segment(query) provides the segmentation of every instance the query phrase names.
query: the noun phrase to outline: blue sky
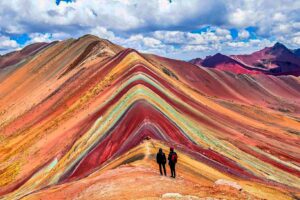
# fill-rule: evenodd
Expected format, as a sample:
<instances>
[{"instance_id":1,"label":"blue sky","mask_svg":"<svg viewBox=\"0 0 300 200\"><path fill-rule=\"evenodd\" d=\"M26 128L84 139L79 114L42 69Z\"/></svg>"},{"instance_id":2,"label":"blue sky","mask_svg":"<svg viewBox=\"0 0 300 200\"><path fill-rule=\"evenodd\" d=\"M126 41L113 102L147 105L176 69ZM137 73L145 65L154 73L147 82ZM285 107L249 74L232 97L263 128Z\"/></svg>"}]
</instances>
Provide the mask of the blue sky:
<instances>
[{"instance_id":1,"label":"blue sky","mask_svg":"<svg viewBox=\"0 0 300 200\"><path fill-rule=\"evenodd\" d=\"M125 47L134 48L143 52L153 53L169 57L187 60L196 57L203 57L220 52L226 54L246 54L273 44L277 41L281 42L290 48L300 48L300 1L284 0L183 0L68 0L61 1L57 0L46 0L42 1L30 0L11 0L9 1L0 1L0 54L2 54L19 49L29 44L37 42L48 42L70 38L76 38L89 33L109 40Z\"/></svg>"}]
</instances>

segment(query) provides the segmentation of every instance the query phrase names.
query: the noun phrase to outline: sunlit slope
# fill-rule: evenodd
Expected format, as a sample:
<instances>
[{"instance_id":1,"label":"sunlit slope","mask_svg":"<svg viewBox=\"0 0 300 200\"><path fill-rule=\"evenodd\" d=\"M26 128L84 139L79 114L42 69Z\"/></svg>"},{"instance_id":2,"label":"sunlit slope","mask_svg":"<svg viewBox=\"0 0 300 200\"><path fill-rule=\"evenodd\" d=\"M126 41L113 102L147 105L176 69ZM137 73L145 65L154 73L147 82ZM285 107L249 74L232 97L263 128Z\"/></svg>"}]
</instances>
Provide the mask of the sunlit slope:
<instances>
[{"instance_id":1,"label":"sunlit slope","mask_svg":"<svg viewBox=\"0 0 300 200\"><path fill-rule=\"evenodd\" d=\"M247 194L272 199L265 190L254 189L262 187L277 194L290 196L297 195L300 189L300 141L299 134L300 130L299 113L300 85L298 77L275 77L263 75L256 76L244 75L238 76L223 72L200 68L181 61L171 60L150 55L143 55L131 49L125 49L90 35L78 39L59 42L43 51L6 78L0 85L1 102L0 107L1 132L0 161L0 193L6 199L13 199L38 191L41 195L46 187L64 184L79 183L92 174L103 173L111 165L120 166L117 161L136 148L147 138L153 138L158 145L174 146L184 158L185 166L189 163L190 167L183 167L184 163L179 165L179 171L189 177L185 180L205 184L204 179L209 179L208 184L212 185L215 180L222 178L236 181L245 187ZM152 160L149 165L143 161L138 166L148 168L152 174L155 166ZM157 148L151 147L151 158ZM80 191L72 188L73 195ZM213 169L214 173L204 173ZM222 174L216 177L215 173Z\"/></svg>"}]
</instances>

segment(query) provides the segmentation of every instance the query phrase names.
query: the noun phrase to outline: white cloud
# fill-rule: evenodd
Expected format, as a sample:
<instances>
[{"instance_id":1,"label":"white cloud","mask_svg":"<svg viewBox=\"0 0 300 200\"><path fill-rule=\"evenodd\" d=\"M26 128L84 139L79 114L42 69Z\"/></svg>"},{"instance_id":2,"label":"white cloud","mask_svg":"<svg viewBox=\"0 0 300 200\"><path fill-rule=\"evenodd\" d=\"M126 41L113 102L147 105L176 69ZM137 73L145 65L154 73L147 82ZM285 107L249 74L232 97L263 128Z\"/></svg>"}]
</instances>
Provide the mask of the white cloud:
<instances>
[{"instance_id":1,"label":"white cloud","mask_svg":"<svg viewBox=\"0 0 300 200\"><path fill-rule=\"evenodd\" d=\"M300 36L298 36L293 38L292 39L291 41L295 44L298 45L300 45Z\"/></svg>"},{"instance_id":2,"label":"white cloud","mask_svg":"<svg viewBox=\"0 0 300 200\"><path fill-rule=\"evenodd\" d=\"M254 21L251 19L253 14L251 11L252 10L246 10L238 8L237 9L233 11L229 18L229 22L235 26L238 27L243 27L251 25L252 24L248 23Z\"/></svg>"},{"instance_id":3,"label":"white cloud","mask_svg":"<svg viewBox=\"0 0 300 200\"><path fill-rule=\"evenodd\" d=\"M300 1L286 0L279 0L275 1L269 0L259 0L255 1L247 0L234 1L232 0L228 2L228 23L226 26L238 28L245 28L250 26L258 28L256 32L259 36L266 38L273 37L275 40L279 37L284 34L288 34L298 32L300 29L295 27L295 24L299 23L300 20L299 15L300 5Z\"/></svg>"},{"instance_id":4,"label":"white cloud","mask_svg":"<svg viewBox=\"0 0 300 200\"><path fill-rule=\"evenodd\" d=\"M197 51L195 52L204 51L210 50L207 46L203 45L186 45L182 47L182 50L188 52L192 52Z\"/></svg>"},{"instance_id":5,"label":"white cloud","mask_svg":"<svg viewBox=\"0 0 300 200\"><path fill-rule=\"evenodd\" d=\"M9 1L0 1L0 13L1 25L6 31L11 33L30 32L40 32L48 30L52 31L59 28L69 32L76 28L93 27L99 26L116 31L125 31L142 28L148 28L152 29L156 27L164 27L166 28L175 27L182 23L186 23L190 24L196 21L212 23L219 22L224 20L216 16L211 16L211 12L218 11L225 14L225 4L221 0L211 1L199 1L195 0L183 1L175 1L171 3L167 0L158 0L140 1L136 0L128 1L117 0L113 1L109 0L77 0L71 3L61 2L58 7L54 1L42 1L38 3L34 0L13 0Z\"/></svg>"},{"instance_id":6,"label":"white cloud","mask_svg":"<svg viewBox=\"0 0 300 200\"><path fill-rule=\"evenodd\" d=\"M33 33L29 34L30 39L28 43L32 43L45 42L50 42L51 40L51 34L47 33L46 34L38 33Z\"/></svg>"},{"instance_id":7,"label":"white cloud","mask_svg":"<svg viewBox=\"0 0 300 200\"><path fill-rule=\"evenodd\" d=\"M217 28L212 28L206 32L198 33L194 33L178 31L156 31L153 33L153 37L160 40L164 43L168 44L191 45L209 45L213 47L213 44L216 44L227 41L232 40L232 37L229 30Z\"/></svg>"},{"instance_id":8,"label":"white cloud","mask_svg":"<svg viewBox=\"0 0 300 200\"><path fill-rule=\"evenodd\" d=\"M273 20L279 22L286 21L287 18L283 13L279 12L277 14L276 12L273 16Z\"/></svg>"},{"instance_id":9,"label":"white cloud","mask_svg":"<svg viewBox=\"0 0 300 200\"><path fill-rule=\"evenodd\" d=\"M242 39L246 39L249 38L250 34L247 30L242 30L238 32L238 37Z\"/></svg>"},{"instance_id":10,"label":"white cloud","mask_svg":"<svg viewBox=\"0 0 300 200\"><path fill-rule=\"evenodd\" d=\"M185 32L177 31L156 31L153 33L153 37L157 38L157 39L161 40L165 43L172 44L181 44L186 42L186 37L187 37Z\"/></svg>"},{"instance_id":11,"label":"white cloud","mask_svg":"<svg viewBox=\"0 0 300 200\"><path fill-rule=\"evenodd\" d=\"M101 38L104 38L110 40L115 40L115 35L112 31L108 31L107 29L103 27L98 26L94 28L93 28L90 33L97 36Z\"/></svg>"},{"instance_id":12,"label":"white cloud","mask_svg":"<svg viewBox=\"0 0 300 200\"><path fill-rule=\"evenodd\" d=\"M299 48L300 44L300 32L296 32L298 33L291 34L291 39L285 42L288 42L289 45L295 48ZM284 37L282 37L282 41L286 40L286 38Z\"/></svg>"},{"instance_id":13,"label":"white cloud","mask_svg":"<svg viewBox=\"0 0 300 200\"><path fill-rule=\"evenodd\" d=\"M162 44L161 41L158 40L150 37L145 37L143 40L144 45L151 48L157 48L161 47Z\"/></svg>"},{"instance_id":14,"label":"white cloud","mask_svg":"<svg viewBox=\"0 0 300 200\"><path fill-rule=\"evenodd\" d=\"M215 30L215 34L219 36L225 36L230 35L230 31L226 29L222 28L216 28Z\"/></svg>"},{"instance_id":15,"label":"white cloud","mask_svg":"<svg viewBox=\"0 0 300 200\"><path fill-rule=\"evenodd\" d=\"M71 38L75 36L75 35L70 34L65 32L54 32L56 33L52 33L51 36L52 40L62 40Z\"/></svg>"},{"instance_id":16,"label":"white cloud","mask_svg":"<svg viewBox=\"0 0 300 200\"><path fill-rule=\"evenodd\" d=\"M5 36L0 36L0 47L3 48L7 47L11 48L15 48L19 46L18 45L16 41L14 40L9 40L11 39Z\"/></svg>"},{"instance_id":17,"label":"white cloud","mask_svg":"<svg viewBox=\"0 0 300 200\"><path fill-rule=\"evenodd\" d=\"M71 37L75 38L88 33L94 34L100 37L108 39L118 44L151 52L165 52L165 54L176 51L216 51L232 48L240 49L244 47L250 49L254 46L250 40L250 33L246 30L249 26L254 27L255 33L261 44L266 44L263 40L277 40L294 47L299 44L299 37L295 34L300 32L300 19L299 15L300 1L288 0L259 0L255 1L249 0L218 0L212 1L206 0L202 1L196 0L176 0L171 2L167 0L149 0L145 1L133 0L77 0L71 3L62 2L57 6L54 0L36 2L36 0L12 0L8 1L0 1L0 26L1 34L8 36L25 33L29 34L31 40L26 43L66 39ZM231 28L239 29L238 38L233 39L230 33ZM211 27L206 31L199 33L191 33L191 31L199 30L204 27Z\"/></svg>"},{"instance_id":18,"label":"white cloud","mask_svg":"<svg viewBox=\"0 0 300 200\"><path fill-rule=\"evenodd\" d=\"M119 38L121 37L116 38L116 41L118 41L118 43L126 47L137 49L144 52L159 53L160 53L163 51L167 52L168 50L168 49L167 45L165 45L159 40L152 37L144 36L141 34L136 34L138 35L133 35L128 38Z\"/></svg>"},{"instance_id":19,"label":"white cloud","mask_svg":"<svg viewBox=\"0 0 300 200\"><path fill-rule=\"evenodd\" d=\"M3 54L8 52L11 51L17 50L19 47L18 43L14 40L11 40L9 37L5 36L1 36L0 34L0 54Z\"/></svg>"},{"instance_id":20,"label":"white cloud","mask_svg":"<svg viewBox=\"0 0 300 200\"><path fill-rule=\"evenodd\" d=\"M194 29L205 25L240 28L251 26L257 26L260 31L265 34L273 28L275 23L280 23L285 24L287 21L293 23L299 21L298 14L300 7L299 1L285 0L272 1L270 0L259 0L255 1L243 0L227 0L203 1L191 0L187 1L181 0L172 1L166 0L155 0L141 1L135 0L129 1L117 0L113 1L109 0L77 0L71 3L67 3L63 1L57 6L54 1L42 1L37 4L35 0L11 0L9 1L0 1L0 18L1 22L0 27L7 33L42 32L65 32L72 33L76 30L82 31L84 29L88 30L92 27L103 27L114 32L117 31L137 31L141 29L149 30L153 31L158 30L176 30L185 31L186 28Z\"/></svg>"}]
</instances>

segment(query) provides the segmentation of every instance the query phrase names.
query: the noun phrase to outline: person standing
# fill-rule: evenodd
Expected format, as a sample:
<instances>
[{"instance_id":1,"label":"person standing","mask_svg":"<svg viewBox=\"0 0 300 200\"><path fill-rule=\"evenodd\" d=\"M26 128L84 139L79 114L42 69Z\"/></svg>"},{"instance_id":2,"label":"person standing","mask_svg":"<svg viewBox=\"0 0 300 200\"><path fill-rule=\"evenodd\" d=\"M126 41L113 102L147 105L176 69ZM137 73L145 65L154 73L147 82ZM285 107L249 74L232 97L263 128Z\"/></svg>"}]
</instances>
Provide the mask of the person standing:
<instances>
[{"instance_id":1,"label":"person standing","mask_svg":"<svg viewBox=\"0 0 300 200\"><path fill-rule=\"evenodd\" d=\"M157 152L156 158L157 162L159 165L160 174L163 175L162 169L163 167L164 174L166 177L166 170L165 166L166 162L166 158L165 154L162 150L162 148L160 148L158 154Z\"/></svg>"},{"instance_id":2,"label":"person standing","mask_svg":"<svg viewBox=\"0 0 300 200\"><path fill-rule=\"evenodd\" d=\"M171 147L170 150L170 152L168 156L168 159L171 172L171 177L175 178L176 176L176 172L175 168L177 161L178 157L176 152L175 152L173 147Z\"/></svg>"}]
</instances>

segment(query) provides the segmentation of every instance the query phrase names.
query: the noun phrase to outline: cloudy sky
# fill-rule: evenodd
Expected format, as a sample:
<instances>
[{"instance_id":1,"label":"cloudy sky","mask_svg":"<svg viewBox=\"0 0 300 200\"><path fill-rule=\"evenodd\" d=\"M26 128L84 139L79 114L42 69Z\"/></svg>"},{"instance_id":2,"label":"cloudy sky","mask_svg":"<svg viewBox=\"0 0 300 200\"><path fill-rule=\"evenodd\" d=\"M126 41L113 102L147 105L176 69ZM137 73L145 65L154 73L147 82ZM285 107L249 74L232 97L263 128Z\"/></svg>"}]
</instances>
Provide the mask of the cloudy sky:
<instances>
[{"instance_id":1,"label":"cloudy sky","mask_svg":"<svg viewBox=\"0 0 300 200\"><path fill-rule=\"evenodd\" d=\"M300 0L294 0L67 0L63 1L55 0L0 0L0 55L15 50L35 42L47 42L69 38L76 38L88 33L104 38L123 46L134 48L141 51L153 53L169 57L187 60L196 57L202 57L219 52L226 54L250 53L263 47L272 45L277 41L281 42L290 48L300 48Z\"/></svg>"}]
</instances>

